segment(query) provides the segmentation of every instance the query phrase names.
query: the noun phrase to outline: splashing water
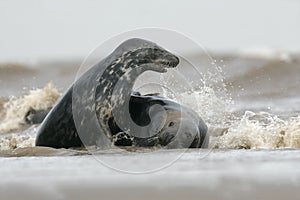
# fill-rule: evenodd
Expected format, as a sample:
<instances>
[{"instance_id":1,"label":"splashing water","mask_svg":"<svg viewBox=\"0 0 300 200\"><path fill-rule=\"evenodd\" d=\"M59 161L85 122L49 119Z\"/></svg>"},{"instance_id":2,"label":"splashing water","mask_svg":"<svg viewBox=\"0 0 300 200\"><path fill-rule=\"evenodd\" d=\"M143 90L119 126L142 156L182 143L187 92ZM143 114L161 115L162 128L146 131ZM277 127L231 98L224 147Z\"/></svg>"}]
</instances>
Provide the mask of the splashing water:
<instances>
[{"instance_id":1,"label":"splashing water","mask_svg":"<svg viewBox=\"0 0 300 200\"><path fill-rule=\"evenodd\" d=\"M253 149L262 148L266 149L281 148L300 148L300 117L292 118L285 120L280 119L278 116L269 113L263 112L255 113L250 111L246 111L242 118L233 125L228 129L226 134L218 137L215 144L214 148L249 149Z\"/></svg>"},{"instance_id":2,"label":"splashing water","mask_svg":"<svg viewBox=\"0 0 300 200\"><path fill-rule=\"evenodd\" d=\"M210 147L213 148L238 149L255 149L262 148L266 149L283 148L300 148L300 117L291 117L287 119L282 119L278 116L267 112L258 112L246 111L243 116L238 116L232 112L230 112L230 107L235 104L228 91L224 79L225 76L223 72L222 67L216 64L217 61L213 61L213 65L203 76L203 86L197 87L191 92L184 93L184 97L179 101L197 111L200 116L205 120L209 127L210 140L211 142ZM194 98L185 98L189 95L194 97ZM197 103L193 100L196 98Z\"/></svg>"},{"instance_id":3,"label":"splashing water","mask_svg":"<svg viewBox=\"0 0 300 200\"><path fill-rule=\"evenodd\" d=\"M34 137L26 136L21 136L17 134L12 134L6 137L0 138L0 149L1 151L6 150L11 150L19 148L30 147L34 147L35 145L35 139Z\"/></svg>"},{"instance_id":4,"label":"splashing water","mask_svg":"<svg viewBox=\"0 0 300 200\"><path fill-rule=\"evenodd\" d=\"M2 116L0 124L0 134L1 134L22 129L25 123L24 120L26 114L31 108L37 110L45 110L52 107L56 102L61 95L55 87L53 83L49 82L43 89L36 89L29 91L29 94L19 97L14 97L10 98L7 102L3 103L3 107L0 111L0 116Z\"/></svg>"},{"instance_id":5,"label":"splashing water","mask_svg":"<svg viewBox=\"0 0 300 200\"><path fill-rule=\"evenodd\" d=\"M209 127L209 131L211 144L210 148L241 149L252 149L263 148L267 149L280 148L300 148L300 117L287 117L283 118L277 115L266 112L254 111L250 109L243 114L233 113L230 107L236 104L231 97L232 95L227 89L228 87L222 67L218 65L216 60L212 65L202 76L199 85L199 80L194 82L189 82L193 86L190 90L180 87L184 84L183 79L171 77L162 81L167 81L166 85L173 84L174 88L179 88L182 90L176 91L180 96L173 95L167 92L163 95L174 99L175 96L177 101L189 107L197 112L202 117ZM21 147L30 147L34 146L36 127L32 127L23 132L21 131L29 127L24 125L24 117L30 108L38 110L46 109L52 107L61 95L55 87L52 82L41 89L29 90L29 94L19 97L15 97L8 99L0 99L0 134L3 134L0 138L0 150L14 149Z\"/></svg>"}]
</instances>

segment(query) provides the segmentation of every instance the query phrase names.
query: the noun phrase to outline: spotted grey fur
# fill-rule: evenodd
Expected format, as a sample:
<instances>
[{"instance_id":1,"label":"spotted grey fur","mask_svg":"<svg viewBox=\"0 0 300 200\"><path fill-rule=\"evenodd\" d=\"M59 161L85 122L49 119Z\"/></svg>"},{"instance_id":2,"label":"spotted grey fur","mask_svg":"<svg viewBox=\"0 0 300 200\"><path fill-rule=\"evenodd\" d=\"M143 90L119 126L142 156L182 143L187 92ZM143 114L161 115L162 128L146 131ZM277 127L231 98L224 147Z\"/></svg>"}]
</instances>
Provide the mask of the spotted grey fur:
<instances>
[{"instance_id":1,"label":"spotted grey fur","mask_svg":"<svg viewBox=\"0 0 300 200\"><path fill-rule=\"evenodd\" d=\"M85 73L69 88L65 94L49 113L39 129L36 140L36 146L48 146L56 148L65 148L96 145L99 147L109 147L115 134L122 132L118 127L114 130L113 123L112 111L115 107L119 107L124 103L123 99L131 99L130 105L134 107L139 100L145 98L136 94L136 101L132 100L132 87L137 77L142 73L148 70L164 73L167 68L176 67L180 60L174 55L151 42L140 39L131 39L124 42L110 55L91 68ZM175 131L170 133L169 128L162 124L162 131L155 135L148 138L142 138L134 137L134 141L137 146L151 146L148 144L157 144L170 143L174 137ZM198 131L197 135L190 135L195 138L196 143L195 147L200 147L207 130L206 126L201 120L200 126L202 134L201 136ZM125 86L121 88L118 96L112 93L120 79ZM182 107L178 104L171 109L172 113L181 112ZM169 104L166 99L160 99L164 108ZM147 102L156 102L153 96L152 99L147 99ZM139 113L139 109L133 108L135 113ZM176 116L175 119L180 122L180 117ZM143 105L148 105L145 101ZM147 109L140 112L148 111ZM191 113L190 111L183 113ZM178 144L177 147L182 147ZM191 143L193 147L193 141Z\"/></svg>"}]
</instances>

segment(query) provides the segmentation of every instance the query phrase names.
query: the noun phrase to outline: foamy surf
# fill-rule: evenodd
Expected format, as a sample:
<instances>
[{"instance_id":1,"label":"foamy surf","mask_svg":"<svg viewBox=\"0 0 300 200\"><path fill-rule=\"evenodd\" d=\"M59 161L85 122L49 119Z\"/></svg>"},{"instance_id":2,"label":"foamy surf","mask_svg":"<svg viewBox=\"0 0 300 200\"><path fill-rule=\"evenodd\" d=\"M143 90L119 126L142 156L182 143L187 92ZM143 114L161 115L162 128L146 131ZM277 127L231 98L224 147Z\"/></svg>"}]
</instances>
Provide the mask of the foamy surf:
<instances>
[{"instance_id":1,"label":"foamy surf","mask_svg":"<svg viewBox=\"0 0 300 200\"><path fill-rule=\"evenodd\" d=\"M211 142L212 148L239 149L264 149L287 148L300 148L300 117L294 117L284 120L275 115L271 115L270 113L263 112L255 113L247 110L240 120L236 120L233 125L227 128L221 136L213 137Z\"/></svg>"},{"instance_id":2,"label":"foamy surf","mask_svg":"<svg viewBox=\"0 0 300 200\"><path fill-rule=\"evenodd\" d=\"M48 83L43 89L38 89L30 90L28 94L18 97L13 97L1 103L0 108L0 120L1 118L0 127L0 134L1 134L22 129L26 124L24 120L27 113L31 108L37 110L44 110L53 107L56 102L59 98L61 94L59 93L57 89L52 82Z\"/></svg>"},{"instance_id":3,"label":"foamy surf","mask_svg":"<svg viewBox=\"0 0 300 200\"><path fill-rule=\"evenodd\" d=\"M293 60L277 59L271 57L251 54L251 57L235 55L224 55L216 56L213 64L214 68L203 72L203 80L196 82L201 84L189 91L179 93L177 101L195 110L204 120L208 124L211 144L209 148L220 149L265 149L300 148L300 139L299 92L300 75L298 54L293 54ZM15 97L3 96L0 100L0 151L6 151L7 155L25 155L36 155L42 150L34 146L36 133L39 126L30 126L25 124L24 117L30 108L38 110L46 109L53 106L61 95L53 83L49 83L44 88L31 90L24 95L19 95ZM76 70L73 63L62 62L54 64L55 68L48 67L38 70L44 82L55 79L55 84L67 88L70 83L58 81L66 79L71 80ZM16 71L25 71L18 66L12 70L2 67L6 74L6 78L14 77ZM175 84L174 78L170 77L168 84L174 84L175 89L180 82ZM27 67L29 71L30 75L34 75L35 71L34 67ZM172 95L164 94L162 95L172 99ZM212 66L211 62L202 65ZM46 155L46 151L40 155ZM49 155L55 155L52 151ZM12 93L18 94L17 90ZM30 79L28 75L25 80ZM6 90L1 87L1 91Z\"/></svg>"},{"instance_id":4,"label":"foamy surf","mask_svg":"<svg viewBox=\"0 0 300 200\"><path fill-rule=\"evenodd\" d=\"M209 126L210 140L211 141L210 148L233 149L264 149L287 148L300 148L300 117L292 117L284 119L266 112L260 112L256 113L251 111L247 111L240 118L227 110L227 106L233 104L233 102L219 98L215 92L211 88L203 87L201 91L194 91L199 105L195 107L195 109L207 122ZM29 108L40 109L46 109L53 106L60 96L60 94L51 82L42 89L31 90L27 95L12 98L5 103L0 113L5 113L4 119L1 123L0 150L3 156L42 155L74 155L77 153L61 150L53 151L49 151L35 147L35 139L38 126L35 125L28 128L24 122L24 117ZM185 94L185 103L193 107L192 102L188 102L188 94ZM201 110L196 110L199 106ZM25 129L21 131L18 130Z\"/></svg>"}]
</instances>

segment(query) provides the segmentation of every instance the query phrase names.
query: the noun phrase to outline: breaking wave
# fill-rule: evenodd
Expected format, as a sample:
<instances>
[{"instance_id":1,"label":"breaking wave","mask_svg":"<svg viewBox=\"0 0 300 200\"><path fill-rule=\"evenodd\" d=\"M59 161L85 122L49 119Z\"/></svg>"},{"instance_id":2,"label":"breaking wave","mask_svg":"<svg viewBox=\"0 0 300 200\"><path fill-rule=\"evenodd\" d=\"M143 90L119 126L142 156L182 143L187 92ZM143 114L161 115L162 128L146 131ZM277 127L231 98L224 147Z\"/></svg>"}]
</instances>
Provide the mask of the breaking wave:
<instances>
[{"instance_id":1,"label":"breaking wave","mask_svg":"<svg viewBox=\"0 0 300 200\"><path fill-rule=\"evenodd\" d=\"M198 112L203 119L208 124L211 144L210 148L235 149L257 149L262 148L266 149L283 148L300 148L300 104L300 61L299 56L295 55L283 56L279 60L277 54L273 57L268 53L266 57L253 54L246 54L249 56L233 55L223 55L215 56L215 62L218 66L212 72L208 71L204 74L201 87L196 88L192 91L182 92L180 96L179 102L184 104ZM35 137L38 127L24 124L24 117L30 108L41 110L52 107L57 101L61 95L53 83L49 83L42 89L38 89L30 90L27 94L15 97L9 97L5 96L0 99L0 150L10 151L11 155L16 149L33 148L38 148L35 150L30 149L26 152L36 152L43 151L37 147L34 147ZM8 70L32 70L17 67ZM71 73L66 72L62 75L61 79ZM0 70L8 71L5 67L0 68ZM71 67L64 70L75 70ZM66 78L72 79L72 76ZM51 79L54 77L46 77Z\"/></svg>"},{"instance_id":2,"label":"breaking wave","mask_svg":"<svg viewBox=\"0 0 300 200\"><path fill-rule=\"evenodd\" d=\"M38 89L30 90L28 94L18 97L12 97L8 99L3 99L0 103L0 134L7 133L13 131L21 130L25 125L25 117L27 113L31 108L37 110L44 110L53 106L59 98L61 94L57 90L52 82L48 84L42 89Z\"/></svg>"}]
</instances>

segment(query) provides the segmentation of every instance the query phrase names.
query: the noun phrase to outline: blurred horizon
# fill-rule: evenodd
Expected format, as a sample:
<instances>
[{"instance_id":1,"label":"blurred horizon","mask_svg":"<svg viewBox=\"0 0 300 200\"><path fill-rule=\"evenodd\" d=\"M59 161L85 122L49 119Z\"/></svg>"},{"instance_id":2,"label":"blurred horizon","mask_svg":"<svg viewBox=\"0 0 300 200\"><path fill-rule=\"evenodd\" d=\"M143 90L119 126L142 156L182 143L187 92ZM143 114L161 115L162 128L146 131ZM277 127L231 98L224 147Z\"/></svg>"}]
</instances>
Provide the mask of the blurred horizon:
<instances>
[{"instance_id":1,"label":"blurred horizon","mask_svg":"<svg viewBox=\"0 0 300 200\"><path fill-rule=\"evenodd\" d=\"M59 1L47 0L43 1L33 0L22 1L10 0L0 0L0 22L1 26L0 51L0 62L11 61L64 59L83 58L99 45L112 37L121 33L135 29L146 27L154 27L178 31L213 52L227 52L258 49L267 50L273 49L278 50L298 51L300 46L300 28L299 24L300 16L300 1L296 0L283 1L275 0L264 0L242 1L234 0L222 1L196 0L186 1L156 0L149 2L133 0L129 3L124 1L73 1L69 0Z\"/></svg>"}]
</instances>

